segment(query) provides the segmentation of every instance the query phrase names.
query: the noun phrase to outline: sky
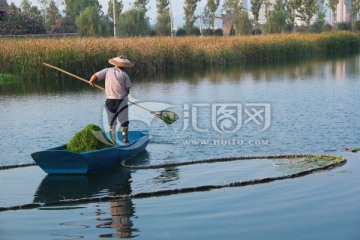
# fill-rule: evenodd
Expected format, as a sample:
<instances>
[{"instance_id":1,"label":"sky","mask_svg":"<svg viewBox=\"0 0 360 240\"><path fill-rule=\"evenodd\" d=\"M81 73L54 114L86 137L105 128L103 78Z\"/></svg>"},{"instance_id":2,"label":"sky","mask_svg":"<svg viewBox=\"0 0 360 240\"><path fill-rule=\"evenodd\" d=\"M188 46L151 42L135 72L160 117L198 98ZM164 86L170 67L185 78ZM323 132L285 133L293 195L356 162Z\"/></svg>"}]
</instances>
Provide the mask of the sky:
<instances>
[{"instance_id":1,"label":"sky","mask_svg":"<svg viewBox=\"0 0 360 240\"><path fill-rule=\"evenodd\" d=\"M184 23L184 12L183 8L184 0L171 0L173 16L174 23L174 27L178 27L183 25ZM155 24L156 20L156 0L150 0L149 2L147 15L150 17L150 22L151 24ZM205 6L207 1L205 0L201 0L196 10L195 15L199 15L203 10ZM103 9L104 13L107 13L108 6L108 0L98 0ZM130 8L130 4L134 2L134 0L123 0L124 9L125 11ZM22 0L7 0L7 1L9 5L13 2L14 2L16 6L20 6ZM29 0L29 2L33 5L39 5L37 0ZM220 1L219 11L219 13L222 6L222 1ZM60 5L59 7L60 11L62 8ZM217 23L216 26L217 27L220 23ZM59 2L61 2L58 0L54 0Z\"/></svg>"}]
</instances>

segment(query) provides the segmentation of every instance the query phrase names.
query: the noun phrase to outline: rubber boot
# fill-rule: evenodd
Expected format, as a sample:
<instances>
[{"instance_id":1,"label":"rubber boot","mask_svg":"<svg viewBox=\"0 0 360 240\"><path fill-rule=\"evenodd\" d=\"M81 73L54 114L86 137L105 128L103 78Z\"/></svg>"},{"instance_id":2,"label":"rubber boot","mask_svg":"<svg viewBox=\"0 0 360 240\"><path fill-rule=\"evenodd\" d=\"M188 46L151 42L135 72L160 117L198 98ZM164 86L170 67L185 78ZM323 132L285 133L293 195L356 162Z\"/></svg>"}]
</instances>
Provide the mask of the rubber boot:
<instances>
[{"instance_id":1,"label":"rubber boot","mask_svg":"<svg viewBox=\"0 0 360 240\"><path fill-rule=\"evenodd\" d=\"M110 132L111 140L115 145L116 143L116 135L115 128L114 128L110 126Z\"/></svg>"},{"instance_id":2,"label":"rubber boot","mask_svg":"<svg viewBox=\"0 0 360 240\"><path fill-rule=\"evenodd\" d=\"M128 127L123 127L121 128L122 132L122 136L123 140L124 143L128 143Z\"/></svg>"}]
</instances>

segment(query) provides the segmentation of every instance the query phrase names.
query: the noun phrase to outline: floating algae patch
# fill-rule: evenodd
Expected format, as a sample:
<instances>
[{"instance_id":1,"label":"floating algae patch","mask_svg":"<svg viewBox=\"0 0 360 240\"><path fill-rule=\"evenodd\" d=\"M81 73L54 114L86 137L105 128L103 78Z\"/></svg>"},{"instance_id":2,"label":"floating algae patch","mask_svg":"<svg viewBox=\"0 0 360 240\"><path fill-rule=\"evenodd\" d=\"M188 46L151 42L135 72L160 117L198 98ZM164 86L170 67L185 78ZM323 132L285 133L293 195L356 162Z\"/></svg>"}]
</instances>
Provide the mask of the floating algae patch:
<instances>
[{"instance_id":1,"label":"floating algae patch","mask_svg":"<svg viewBox=\"0 0 360 240\"><path fill-rule=\"evenodd\" d=\"M74 152L86 152L103 149L104 148L112 147L113 145L107 138L105 134L99 126L93 124L89 124L80 131L76 133L72 139L66 144L66 150L68 150Z\"/></svg>"},{"instance_id":2,"label":"floating algae patch","mask_svg":"<svg viewBox=\"0 0 360 240\"><path fill-rule=\"evenodd\" d=\"M10 74L0 73L0 85L4 85L17 83L21 82L21 80L19 76Z\"/></svg>"},{"instance_id":3,"label":"floating algae patch","mask_svg":"<svg viewBox=\"0 0 360 240\"><path fill-rule=\"evenodd\" d=\"M279 159L275 160L275 167L276 167L282 172L289 174L294 174L305 171L310 169L321 168L327 165L341 162L343 159L342 157L330 156L314 155L314 156L291 158Z\"/></svg>"}]
</instances>

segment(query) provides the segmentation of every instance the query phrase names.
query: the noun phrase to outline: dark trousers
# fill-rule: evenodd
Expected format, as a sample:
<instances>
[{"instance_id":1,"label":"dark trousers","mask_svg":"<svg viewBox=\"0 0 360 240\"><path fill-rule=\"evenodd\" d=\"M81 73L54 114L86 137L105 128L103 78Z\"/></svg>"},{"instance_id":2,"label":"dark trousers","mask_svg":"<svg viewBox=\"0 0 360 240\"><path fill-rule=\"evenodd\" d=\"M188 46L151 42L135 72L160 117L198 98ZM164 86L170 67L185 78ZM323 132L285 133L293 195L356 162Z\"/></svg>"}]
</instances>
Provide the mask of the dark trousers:
<instances>
[{"instance_id":1,"label":"dark trousers","mask_svg":"<svg viewBox=\"0 0 360 240\"><path fill-rule=\"evenodd\" d=\"M128 118L128 100L127 98L125 99L107 99L105 102L105 106L107 113L109 126L113 127L114 130L116 127L116 123L117 123L116 119L118 119L121 124L121 127L128 127L129 123Z\"/></svg>"}]
</instances>

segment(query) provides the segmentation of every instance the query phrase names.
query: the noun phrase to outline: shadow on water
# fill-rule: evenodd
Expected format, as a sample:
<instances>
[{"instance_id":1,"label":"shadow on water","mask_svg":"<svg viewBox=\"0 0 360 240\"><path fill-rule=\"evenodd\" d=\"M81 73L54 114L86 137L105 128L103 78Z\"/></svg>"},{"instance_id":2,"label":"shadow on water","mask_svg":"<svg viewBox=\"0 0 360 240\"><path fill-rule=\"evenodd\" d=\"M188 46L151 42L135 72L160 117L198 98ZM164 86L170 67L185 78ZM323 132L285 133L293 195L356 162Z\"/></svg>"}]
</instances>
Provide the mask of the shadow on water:
<instances>
[{"instance_id":1,"label":"shadow on water","mask_svg":"<svg viewBox=\"0 0 360 240\"><path fill-rule=\"evenodd\" d=\"M34 202L49 202L67 199L77 199L89 197L94 197L109 194L113 195L124 194L129 194L131 191L131 176L129 170L118 166L107 171L103 171L86 176L75 176L47 175L43 180L37 190L34 197ZM95 226L98 228L109 229L110 233L101 235L100 237L135 237L134 233L139 232L139 230L133 227L133 223L131 219L134 217L135 207L131 199L122 199L115 201L109 201L109 212L97 212L94 214L99 215L96 220L100 223ZM58 207L54 209L63 209ZM63 208L68 210L68 207Z\"/></svg>"},{"instance_id":2,"label":"shadow on water","mask_svg":"<svg viewBox=\"0 0 360 240\"><path fill-rule=\"evenodd\" d=\"M48 175L43 179L34 195L33 203L46 203L69 199L71 200L83 198L99 197L107 195L126 195L131 193L131 173L129 169L125 168L119 164L114 167L90 174L86 175ZM131 165L135 165L146 164L149 158L149 153L145 151L131 161Z\"/></svg>"},{"instance_id":3,"label":"shadow on water","mask_svg":"<svg viewBox=\"0 0 360 240\"><path fill-rule=\"evenodd\" d=\"M47 175L41 182L34 195L33 203L44 203L55 202L68 199L73 200L75 199L101 197L107 195L127 195L132 192L131 185L131 171L123 167L120 164L112 168L87 175ZM124 199L113 201L109 201L109 212L96 212L95 214L100 216L95 220L99 221L95 228L109 229L110 233L98 235L101 237L126 238L138 236L139 229L134 228L132 220L135 213L135 207L131 199ZM132 160L131 164L136 165L141 164L145 164L149 157L149 153L145 151ZM53 209L63 209L60 207L45 208L48 210Z\"/></svg>"},{"instance_id":4,"label":"shadow on water","mask_svg":"<svg viewBox=\"0 0 360 240\"><path fill-rule=\"evenodd\" d=\"M44 203L60 201L61 200L87 198L111 194L128 194L131 192L130 179L130 170L122 168L118 165L117 167L88 175L48 175L43 179L34 196L34 203Z\"/></svg>"},{"instance_id":5,"label":"shadow on water","mask_svg":"<svg viewBox=\"0 0 360 240\"><path fill-rule=\"evenodd\" d=\"M345 65L350 74L359 72L359 53L354 53L328 58L308 59L292 61L256 64L244 64L222 68L215 68L217 67L198 69L189 69L179 72L168 72L152 74L143 73L129 72L130 77L134 83L145 83L149 82L164 83L172 83L180 81L185 81L191 84L195 84L204 78L214 83L219 82L225 79L232 81L239 81L246 75L251 74L254 80L266 80L271 79L271 76L278 75L287 75L296 80L302 76L313 75L319 68L326 72L326 69L318 66L328 65L330 71L333 75L340 66ZM7 78L6 84L0 81L0 94L14 95L31 94L43 94L65 92L92 91L88 85L73 78L57 72L53 72L46 81L39 81L35 79L31 80L27 79L22 81L11 81ZM84 73L81 77L87 79L93 73ZM99 85L103 86L103 82L99 82Z\"/></svg>"}]
</instances>

